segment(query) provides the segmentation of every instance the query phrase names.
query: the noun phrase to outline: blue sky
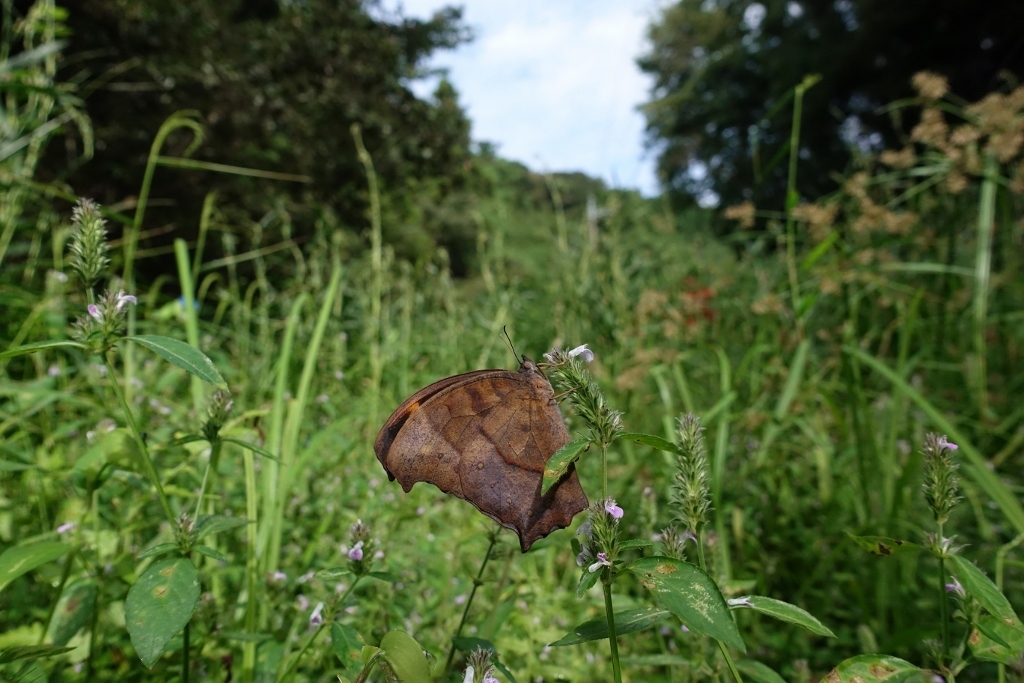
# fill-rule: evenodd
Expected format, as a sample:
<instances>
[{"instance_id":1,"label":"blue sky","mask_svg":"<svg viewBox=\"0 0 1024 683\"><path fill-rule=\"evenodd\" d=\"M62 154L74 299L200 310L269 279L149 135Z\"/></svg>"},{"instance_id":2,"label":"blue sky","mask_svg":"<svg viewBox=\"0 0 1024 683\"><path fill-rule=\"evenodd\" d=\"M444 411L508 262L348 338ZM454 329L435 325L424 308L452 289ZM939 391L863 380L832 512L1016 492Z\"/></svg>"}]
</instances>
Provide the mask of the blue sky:
<instances>
[{"instance_id":1,"label":"blue sky","mask_svg":"<svg viewBox=\"0 0 1024 683\"><path fill-rule=\"evenodd\" d=\"M518 0L512 3L495 0L391 0L385 6L401 6L408 16L429 17L436 9L449 4L464 6L464 21L475 30L476 40L453 51L440 52L430 66L446 68L473 123L473 139L495 143L501 156L519 161L538 171L580 171L604 179L610 186L638 188L648 195L657 193L653 154L644 151L644 119L636 108L649 97L650 80L635 65L635 58L645 50L646 28L659 6L658 0ZM415 90L424 97L433 90L434 82L416 84Z\"/></svg>"}]
</instances>

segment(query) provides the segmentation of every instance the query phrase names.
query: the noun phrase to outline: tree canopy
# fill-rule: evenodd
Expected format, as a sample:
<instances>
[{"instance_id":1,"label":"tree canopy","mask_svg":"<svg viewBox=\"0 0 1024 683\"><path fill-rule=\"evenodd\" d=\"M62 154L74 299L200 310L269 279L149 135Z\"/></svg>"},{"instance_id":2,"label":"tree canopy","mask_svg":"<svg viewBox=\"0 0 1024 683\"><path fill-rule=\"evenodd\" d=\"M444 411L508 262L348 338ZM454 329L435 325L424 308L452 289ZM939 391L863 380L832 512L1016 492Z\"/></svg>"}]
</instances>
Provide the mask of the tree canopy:
<instances>
[{"instance_id":1,"label":"tree canopy","mask_svg":"<svg viewBox=\"0 0 1024 683\"><path fill-rule=\"evenodd\" d=\"M453 47L471 37L458 9L444 8L425 21L387 12L377 0L308 0L300 3L274 0L84 0L69 9L65 78L77 81L94 128L97 152L109 172L98 178L83 164L69 174L67 156L50 160L54 176L62 175L78 193L109 205L137 193L149 147L162 122L175 111L193 110L207 133L195 156L205 161L310 176L311 184L286 184L208 173L159 171L155 188L159 200L151 206L152 222L160 221L160 205L175 205L174 215L196 215L207 190L219 189L222 204L257 219L274 206L297 212L328 204L344 226L361 231L366 224L366 174L357 157L350 126L358 123L383 189L407 205L390 208L399 214L415 212L417 205L438 203L454 192L465 177L470 154L469 123L451 86L444 80L430 101L417 98L409 82L425 74L425 60L437 50ZM192 142L184 131L171 137L163 154L178 155ZM442 239L443 226L435 225L426 242Z\"/></svg>"},{"instance_id":2,"label":"tree canopy","mask_svg":"<svg viewBox=\"0 0 1024 683\"><path fill-rule=\"evenodd\" d=\"M1024 4L1017 0L968 3L957 0L682 0L664 9L649 30L650 49L638 62L655 80L651 99L645 106L650 144L659 151L658 170L666 189L693 199L717 197L725 204L751 198L760 205L782 207L786 180L785 159L791 130L790 97L795 86L811 73L822 79L807 92L803 103L798 190L805 196L818 196L835 188L829 173L844 170L853 155L896 143L898 133L881 108L887 103L911 95L910 78L924 68L947 76L954 94L972 101L1024 73Z\"/></svg>"}]
</instances>

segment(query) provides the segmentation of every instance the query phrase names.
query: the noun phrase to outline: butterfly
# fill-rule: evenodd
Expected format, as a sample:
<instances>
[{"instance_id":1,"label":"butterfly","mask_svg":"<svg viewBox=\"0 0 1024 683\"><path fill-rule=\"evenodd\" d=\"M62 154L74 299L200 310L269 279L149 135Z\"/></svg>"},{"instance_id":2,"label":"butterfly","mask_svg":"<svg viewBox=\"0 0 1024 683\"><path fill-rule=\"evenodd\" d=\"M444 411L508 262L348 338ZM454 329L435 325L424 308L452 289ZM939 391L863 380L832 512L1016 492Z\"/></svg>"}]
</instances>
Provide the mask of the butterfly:
<instances>
[{"instance_id":1,"label":"butterfly","mask_svg":"<svg viewBox=\"0 0 1024 683\"><path fill-rule=\"evenodd\" d=\"M499 369L480 370L445 378L425 387L404 401L383 425L373 447L390 480L398 480L406 493L421 480L473 504L479 511L517 533L523 553L537 540L570 524L574 516L589 506L573 468L544 495L540 494L544 468L550 456L571 440L549 382L534 362L524 355L518 372Z\"/></svg>"}]
</instances>

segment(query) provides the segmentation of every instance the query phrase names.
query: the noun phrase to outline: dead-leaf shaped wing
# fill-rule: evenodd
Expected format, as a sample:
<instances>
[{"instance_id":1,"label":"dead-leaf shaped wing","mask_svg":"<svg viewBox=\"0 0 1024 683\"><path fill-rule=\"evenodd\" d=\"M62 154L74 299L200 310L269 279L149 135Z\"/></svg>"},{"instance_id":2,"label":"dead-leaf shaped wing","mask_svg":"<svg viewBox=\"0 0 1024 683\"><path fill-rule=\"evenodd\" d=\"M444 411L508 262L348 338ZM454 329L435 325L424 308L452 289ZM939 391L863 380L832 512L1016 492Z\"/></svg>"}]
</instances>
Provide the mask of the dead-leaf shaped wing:
<instances>
[{"instance_id":1,"label":"dead-leaf shaped wing","mask_svg":"<svg viewBox=\"0 0 1024 683\"><path fill-rule=\"evenodd\" d=\"M574 516L589 505L574 470L542 497L540 491L544 467L551 455L570 440L550 384L528 358L517 373L505 370L482 370L446 378L426 387L407 399L384 424L375 443L375 452L391 479L397 479L407 493L419 480L436 485L441 490L467 500L485 514L518 534L523 553L538 539L570 524Z\"/></svg>"}]
</instances>

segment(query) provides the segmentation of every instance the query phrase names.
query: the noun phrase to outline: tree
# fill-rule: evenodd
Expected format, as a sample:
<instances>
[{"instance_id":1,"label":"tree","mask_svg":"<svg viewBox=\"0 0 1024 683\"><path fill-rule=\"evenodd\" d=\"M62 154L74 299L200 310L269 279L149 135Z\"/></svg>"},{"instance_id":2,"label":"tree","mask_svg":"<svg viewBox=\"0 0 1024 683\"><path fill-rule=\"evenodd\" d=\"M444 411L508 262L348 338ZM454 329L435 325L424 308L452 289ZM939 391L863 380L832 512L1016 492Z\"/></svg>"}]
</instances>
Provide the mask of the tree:
<instances>
[{"instance_id":1,"label":"tree","mask_svg":"<svg viewBox=\"0 0 1024 683\"><path fill-rule=\"evenodd\" d=\"M147 225L176 220L179 235L197 222L200 202L210 189L220 190L220 207L238 217L257 219L275 207L292 214L300 231L309 225L300 213L327 204L342 224L360 233L366 228L366 176L356 154L349 125L358 123L383 188L400 205L416 205L402 194L428 194L437 201L456 189L465 175L469 156L469 124L452 88L443 82L432 102L416 98L408 82L425 74L424 62L436 50L453 47L470 38L459 9L444 8L425 21L386 12L377 0L225 0L82 0L71 5L65 77L79 82L94 127L98 161L107 172L97 176L87 165L65 177L76 192L110 205L138 192L142 171L154 135L167 116L180 110L197 110L207 134L195 157L207 161L311 176L312 185L285 184L207 173L160 170L153 189L159 199L147 213ZM165 154L176 155L192 140L186 133L170 138ZM51 178L67 173L68 158L50 159Z\"/></svg>"},{"instance_id":2,"label":"tree","mask_svg":"<svg viewBox=\"0 0 1024 683\"><path fill-rule=\"evenodd\" d=\"M794 87L810 74L820 74L821 80L805 94L800 141L798 189L803 196L817 197L835 188L830 173L843 170L854 155L895 143L898 135L881 106L912 94L910 79L916 71L931 70L947 77L955 94L972 101L1024 73L1024 3L1014 0L968 3L956 0L682 0L666 8L649 29L650 51L638 60L642 70L655 77L651 100L645 105L649 143L659 151L658 168L666 189L695 200L717 195L725 205L751 198L760 206L783 207L786 182L786 159L791 127L790 97Z\"/></svg>"}]
</instances>

